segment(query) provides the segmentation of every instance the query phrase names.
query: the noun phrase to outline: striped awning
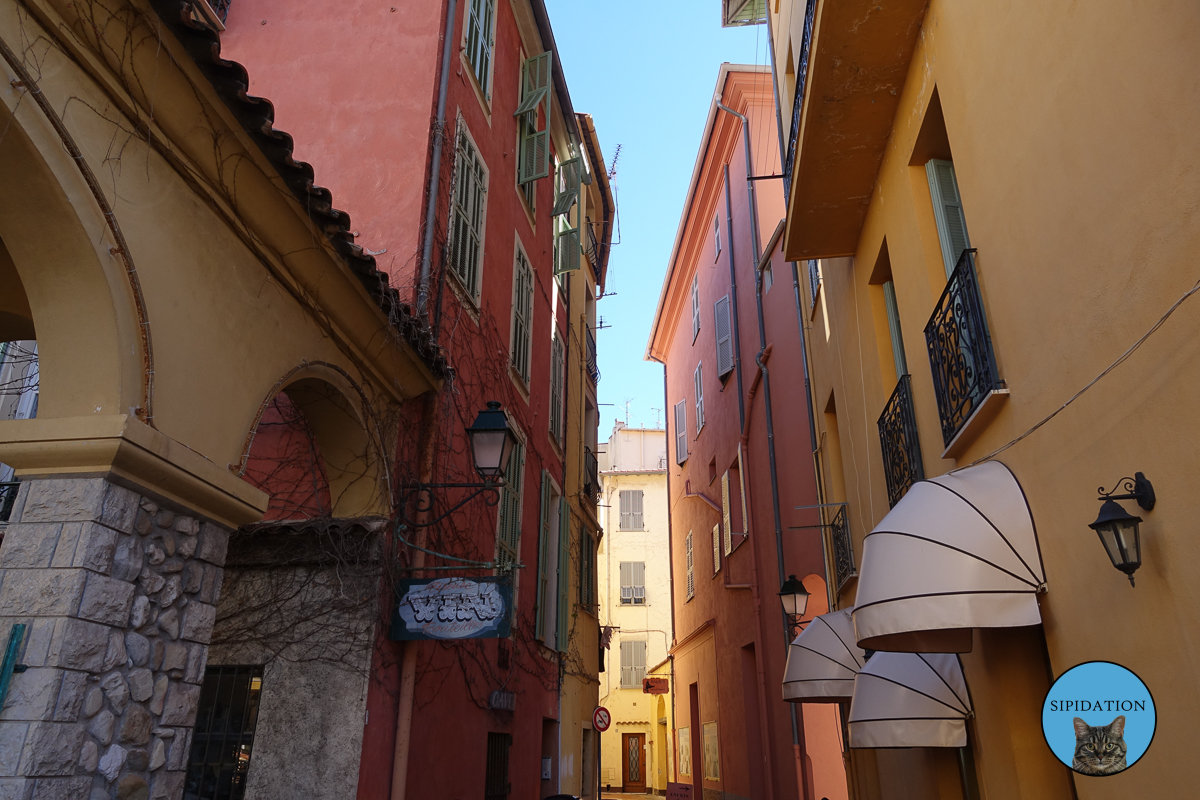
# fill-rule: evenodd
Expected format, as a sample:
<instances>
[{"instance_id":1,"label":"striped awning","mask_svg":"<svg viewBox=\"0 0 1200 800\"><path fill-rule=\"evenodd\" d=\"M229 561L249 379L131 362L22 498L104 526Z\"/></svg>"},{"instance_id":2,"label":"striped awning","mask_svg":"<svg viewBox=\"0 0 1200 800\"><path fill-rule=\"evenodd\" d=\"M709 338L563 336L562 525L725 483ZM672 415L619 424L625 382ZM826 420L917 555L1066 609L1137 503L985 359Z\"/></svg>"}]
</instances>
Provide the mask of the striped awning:
<instances>
[{"instance_id":1,"label":"striped awning","mask_svg":"<svg viewBox=\"0 0 1200 800\"><path fill-rule=\"evenodd\" d=\"M793 702L834 702L850 700L853 694L856 676L866 661L864 651L856 644L850 608L816 616L789 646L783 684L783 699Z\"/></svg>"},{"instance_id":2,"label":"striped awning","mask_svg":"<svg viewBox=\"0 0 1200 800\"><path fill-rule=\"evenodd\" d=\"M865 539L853 617L858 645L878 651L938 653L971 651L972 628L1025 626L1041 624L1037 594L1045 589L1045 574L1032 515L1021 486L1006 465L993 461L916 483Z\"/></svg>"},{"instance_id":3,"label":"striped awning","mask_svg":"<svg viewBox=\"0 0 1200 800\"><path fill-rule=\"evenodd\" d=\"M966 720L974 714L960 659L954 654L933 654L876 652L857 675L849 719L849 741L852 748L961 747L967 744Z\"/></svg>"}]
</instances>

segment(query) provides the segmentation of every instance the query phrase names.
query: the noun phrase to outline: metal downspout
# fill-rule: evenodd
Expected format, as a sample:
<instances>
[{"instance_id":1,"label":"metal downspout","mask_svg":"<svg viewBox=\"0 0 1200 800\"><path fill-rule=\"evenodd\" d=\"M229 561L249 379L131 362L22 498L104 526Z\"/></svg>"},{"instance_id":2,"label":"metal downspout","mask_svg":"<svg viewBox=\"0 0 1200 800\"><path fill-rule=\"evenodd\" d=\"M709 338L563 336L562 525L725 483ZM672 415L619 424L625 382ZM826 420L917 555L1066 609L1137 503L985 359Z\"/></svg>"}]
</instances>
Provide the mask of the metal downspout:
<instances>
[{"instance_id":1,"label":"metal downspout","mask_svg":"<svg viewBox=\"0 0 1200 800\"><path fill-rule=\"evenodd\" d=\"M739 419L739 430L744 433L746 422L743 386L743 373L741 356L740 333L734 251L729 170L729 165L724 164L724 175L727 218L727 240L730 279L732 328L737 388Z\"/></svg>"},{"instance_id":2,"label":"metal downspout","mask_svg":"<svg viewBox=\"0 0 1200 800\"><path fill-rule=\"evenodd\" d=\"M442 150L445 137L445 115L452 48L451 43L456 14L456 0L449 0L443 34L443 49L433 151L419 276L416 303L416 312L418 317L427 319L428 303L437 206L439 193Z\"/></svg>"}]
</instances>

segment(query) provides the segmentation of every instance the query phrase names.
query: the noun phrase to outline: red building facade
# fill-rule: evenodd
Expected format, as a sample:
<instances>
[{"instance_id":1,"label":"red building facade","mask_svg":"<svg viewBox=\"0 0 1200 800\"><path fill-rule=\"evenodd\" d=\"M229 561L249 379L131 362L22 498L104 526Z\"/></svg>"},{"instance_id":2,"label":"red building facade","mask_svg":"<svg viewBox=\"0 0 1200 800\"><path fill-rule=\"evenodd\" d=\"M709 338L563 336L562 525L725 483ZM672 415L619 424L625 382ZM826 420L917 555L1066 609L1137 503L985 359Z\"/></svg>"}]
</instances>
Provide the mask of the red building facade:
<instances>
[{"instance_id":1,"label":"red building facade","mask_svg":"<svg viewBox=\"0 0 1200 800\"><path fill-rule=\"evenodd\" d=\"M570 409L583 406L564 384L569 342L577 338L567 313L584 293L594 298L595 282L580 272L580 242L594 222L592 252L584 263L602 280L599 253L609 242L608 218L585 221L581 202L561 212L572 182L603 180L594 131L582 131L565 84L542 0L455 0L375 5L355 0L317 0L298 6L278 0L238 0L230 5L222 38L223 55L247 66L251 94L271 98L278 126L294 135L296 158L306 160L353 221L350 246L373 258L400 300L429 324L429 335L454 370L444 389L389 422L398 431L392 483L398 499L405 484L476 481L465 430L488 401L500 401L519 440L497 508L478 498L433 527L397 529L400 577L479 576L508 571L515 576L516 613L510 638L453 642L391 643L381 626L370 668L357 797L543 797L564 789L594 797L595 761L578 739L563 737L560 713L567 630L567 546L594 570L595 559L581 555L593 540L567 521L558 532L569 458L583 460L582 445L567 441ZM548 579L550 542L560 549L558 598ZM449 489L431 513L444 511L467 493ZM499 570L473 568L439 555L501 565ZM591 635L583 661L595 665L597 645ZM576 159L580 178L558 165ZM569 782L559 771L563 763L576 765Z\"/></svg>"},{"instance_id":2,"label":"red building facade","mask_svg":"<svg viewBox=\"0 0 1200 800\"><path fill-rule=\"evenodd\" d=\"M779 139L769 69L724 64L721 70L647 348L647 358L664 363L670 449L668 474L675 639L671 651L674 666L679 780L693 785L697 799L722 791L725 797L834 799L847 797L837 712L829 706L791 707L780 698L788 638L777 593L785 575L796 574L811 593L806 619L827 609L822 538L811 509L817 502L805 395L800 320L808 321L796 298L793 267L781 257L778 233L785 208L778 180L746 180L778 174Z\"/></svg>"}]
</instances>

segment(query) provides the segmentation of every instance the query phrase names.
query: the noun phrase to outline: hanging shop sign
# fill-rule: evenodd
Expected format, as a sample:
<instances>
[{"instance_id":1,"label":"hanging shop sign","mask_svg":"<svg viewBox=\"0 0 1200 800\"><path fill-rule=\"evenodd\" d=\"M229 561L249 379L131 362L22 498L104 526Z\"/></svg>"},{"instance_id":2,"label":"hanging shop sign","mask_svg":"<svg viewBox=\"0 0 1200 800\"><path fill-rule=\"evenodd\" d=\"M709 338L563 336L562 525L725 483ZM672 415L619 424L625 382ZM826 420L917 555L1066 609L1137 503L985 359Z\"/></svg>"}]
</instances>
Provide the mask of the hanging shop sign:
<instances>
[{"instance_id":1,"label":"hanging shop sign","mask_svg":"<svg viewBox=\"0 0 1200 800\"><path fill-rule=\"evenodd\" d=\"M502 638L511 635L512 588L509 578L491 577L471 578L455 577L451 578L403 580L398 582L396 609L392 618L390 636L391 640Z\"/></svg>"},{"instance_id":2,"label":"hanging shop sign","mask_svg":"<svg viewBox=\"0 0 1200 800\"><path fill-rule=\"evenodd\" d=\"M647 694L656 695L667 694L669 691L669 680L665 677L647 677L643 679L643 692Z\"/></svg>"}]
</instances>

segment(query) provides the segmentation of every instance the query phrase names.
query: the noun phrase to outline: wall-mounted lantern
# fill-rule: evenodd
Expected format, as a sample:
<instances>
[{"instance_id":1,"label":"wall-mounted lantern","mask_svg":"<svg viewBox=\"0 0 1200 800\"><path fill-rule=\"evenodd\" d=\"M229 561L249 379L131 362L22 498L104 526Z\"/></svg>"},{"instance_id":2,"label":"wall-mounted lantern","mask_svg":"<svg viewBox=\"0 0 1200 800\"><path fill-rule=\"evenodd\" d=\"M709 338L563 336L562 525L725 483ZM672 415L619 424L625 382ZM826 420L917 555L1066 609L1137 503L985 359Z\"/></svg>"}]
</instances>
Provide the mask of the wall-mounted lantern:
<instances>
[{"instance_id":1,"label":"wall-mounted lantern","mask_svg":"<svg viewBox=\"0 0 1200 800\"><path fill-rule=\"evenodd\" d=\"M780 596L784 612L791 626L797 626L800 620L805 614L810 594L805 587L801 580L797 579L795 575L790 575L778 594Z\"/></svg>"},{"instance_id":2,"label":"wall-mounted lantern","mask_svg":"<svg viewBox=\"0 0 1200 800\"><path fill-rule=\"evenodd\" d=\"M1122 478L1111 492L1105 492L1102 486L1098 490L1099 500L1103 502L1098 517L1089 527L1096 531L1114 567L1125 574L1134 586L1134 573L1141 566L1142 560L1139 525L1142 518L1128 513L1118 500L1134 499L1143 510L1150 511L1155 507L1155 496L1152 484L1138 471L1133 478ZM1124 493L1118 494L1119 489L1124 489Z\"/></svg>"}]
</instances>

